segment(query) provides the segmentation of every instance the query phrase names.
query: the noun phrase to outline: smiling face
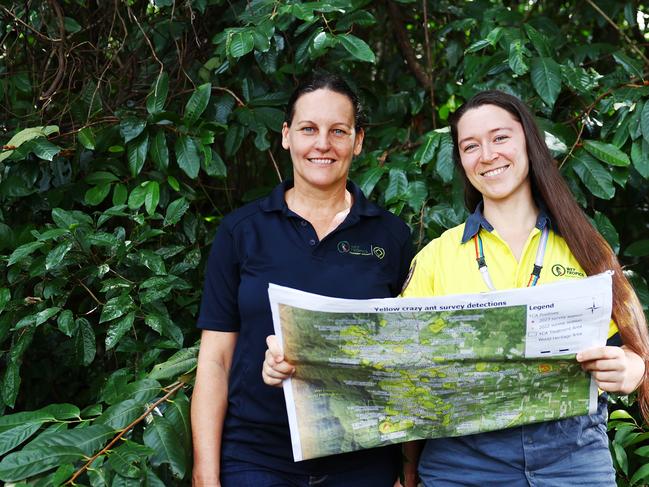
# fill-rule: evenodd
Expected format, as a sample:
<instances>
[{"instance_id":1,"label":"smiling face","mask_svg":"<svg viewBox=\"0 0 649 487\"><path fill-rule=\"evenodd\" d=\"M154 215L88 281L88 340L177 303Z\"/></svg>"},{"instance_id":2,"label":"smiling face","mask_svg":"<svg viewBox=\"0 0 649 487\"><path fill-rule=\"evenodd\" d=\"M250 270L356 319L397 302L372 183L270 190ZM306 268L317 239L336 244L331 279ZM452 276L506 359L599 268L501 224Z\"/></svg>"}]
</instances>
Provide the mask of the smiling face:
<instances>
[{"instance_id":1,"label":"smiling face","mask_svg":"<svg viewBox=\"0 0 649 487\"><path fill-rule=\"evenodd\" d=\"M295 103L291 125L284 123L282 130L282 146L290 151L293 167L295 186L304 185L322 190L330 189L339 185L345 185L353 156L361 153L364 131L355 132L354 108L350 99L345 95L325 89L320 89L302 95Z\"/></svg>"},{"instance_id":2,"label":"smiling face","mask_svg":"<svg viewBox=\"0 0 649 487\"><path fill-rule=\"evenodd\" d=\"M495 105L483 105L467 111L457 123L458 147L462 166L470 183L482 194L485 205L516 200L521 197L532 199L531 186L529 178L529 164L524 131L520 122L507 111Z\"/></svg>"}]
</instances>

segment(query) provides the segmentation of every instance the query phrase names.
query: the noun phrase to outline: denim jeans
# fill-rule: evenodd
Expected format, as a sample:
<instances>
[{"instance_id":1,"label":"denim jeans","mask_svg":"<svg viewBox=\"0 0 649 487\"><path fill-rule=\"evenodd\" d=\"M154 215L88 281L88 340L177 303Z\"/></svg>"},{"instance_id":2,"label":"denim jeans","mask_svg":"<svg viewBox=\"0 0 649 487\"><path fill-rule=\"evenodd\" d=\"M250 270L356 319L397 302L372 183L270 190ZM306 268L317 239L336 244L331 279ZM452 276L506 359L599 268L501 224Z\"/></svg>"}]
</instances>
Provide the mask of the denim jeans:
<instances>
[{"instance_id":1,"label":"denim jeans","mask_svg":"<svg viewBox=\"0 0 649 487\"><path fill-rule=\"evenodd\" d=\"M376 464L370 465L364 465L349 471L339 472L323 475L308 475L287 473L274 470L269 468L230 458L223 458L221 462L221 487L392 487L398 475L395 465Z\"/></svg>"},{"instance_id":2,"label":"denim jeans","mask_svg":"<svg viewBox=\"0 0 649 487\"><path fill-rule=\"evenodd\" d=\"M523 487L616 487L615 474L609 449L606 428L607 409L605 397L600 397L597 414L574 417L556 421L550 421L486 433L454 438L441 438L427 441L419 463L419 474L426 487L492 486Z\"/></svg>"}]
</instances>

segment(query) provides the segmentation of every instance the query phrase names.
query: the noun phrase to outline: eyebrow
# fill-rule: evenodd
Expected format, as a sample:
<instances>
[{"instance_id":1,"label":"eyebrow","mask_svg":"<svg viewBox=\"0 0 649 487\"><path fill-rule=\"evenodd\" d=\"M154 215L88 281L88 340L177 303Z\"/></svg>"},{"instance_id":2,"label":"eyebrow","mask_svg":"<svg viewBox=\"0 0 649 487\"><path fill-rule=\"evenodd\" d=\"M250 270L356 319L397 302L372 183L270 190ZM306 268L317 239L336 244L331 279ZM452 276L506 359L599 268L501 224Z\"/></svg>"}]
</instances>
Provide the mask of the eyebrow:
<instances>
[{"instance_id":1,"label":"eyebrow","mask_svg":"<svg viewBox=\"0 0 649 487\"><path fill-rule=\"evenodd\" d=\"M318 125L317 123L311 120L307 119L305 120L299 120L295 123L299 124L307 124ZM353 125L348 124L345 122L335 122L331 125L334 126L338 125L343 126L349 128L353 127Z\"/></svg>"},{"instance_id":2,"label":"eyebrow","mask_svg":"<svg viewBox=\"0 0 649 487\"><path fill-rule=\"evenodd\" d=\"M506 131L512 132L514 130L510 127L498 127L493 129L492 129L487 133L491 134L495 132L501 131L505 130ZM459 140L458 145L459 145L469 140L471 140L475 138L476 137L470 136Z\"/></svg>"}]
</instances>

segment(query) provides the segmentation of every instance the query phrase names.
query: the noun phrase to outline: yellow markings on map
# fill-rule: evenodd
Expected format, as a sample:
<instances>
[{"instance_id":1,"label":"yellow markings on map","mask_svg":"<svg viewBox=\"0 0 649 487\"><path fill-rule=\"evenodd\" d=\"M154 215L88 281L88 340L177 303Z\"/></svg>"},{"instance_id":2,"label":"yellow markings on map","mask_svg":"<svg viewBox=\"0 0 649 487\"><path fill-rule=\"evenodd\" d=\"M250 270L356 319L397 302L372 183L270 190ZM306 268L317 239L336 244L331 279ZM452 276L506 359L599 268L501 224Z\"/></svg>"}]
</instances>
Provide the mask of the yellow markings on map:
<instances>
[{"instance_id":1,"label":"yellow markings on map","mask_svg":"<svg viewBox=\"0 0 649 487\"><path fill-rule=\"evenodd\" d=\"M552 371L553 369L552 365L550 364L539 364L538 369L540 373L548 373Z\"/></svg>"},{"instance_id":2,"label":"yellow markings on map","mask_svg":"<svg viewBox=\"0 0 649 487\"><path fill-rule=\"evenodd\" d=\"M446 323L443 319L439 318L429 325L429 330L434 333L438 333L445 327Z\"/></svg>"},{"instance_id":3,"label":"yellow markings on map","mask_svg":"<svg viewBox=\"0 0 649 487\"><path fill-rule=\"evenodd\" d=\"M399 431L410 429L414 426L414 422L411 420L391 421L386 419L379 424L379 429L380 433L385 434L393 433Z\"/></svg>"}]
</instances>

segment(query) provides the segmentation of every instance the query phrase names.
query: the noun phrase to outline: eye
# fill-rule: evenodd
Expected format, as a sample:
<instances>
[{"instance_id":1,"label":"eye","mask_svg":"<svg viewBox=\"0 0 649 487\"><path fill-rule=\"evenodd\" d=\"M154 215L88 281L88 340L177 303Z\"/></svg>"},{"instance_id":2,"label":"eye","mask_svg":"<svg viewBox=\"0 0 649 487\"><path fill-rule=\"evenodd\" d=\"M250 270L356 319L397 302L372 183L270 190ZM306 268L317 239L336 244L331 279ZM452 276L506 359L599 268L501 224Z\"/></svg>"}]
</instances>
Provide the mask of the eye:
<instances>
[{"instance_id":1,"label":"eye","mask_svg":"<svg viewBox=\"0 0 649 487\"><path fill-rule=\"evenodd\" d=\"M474 150L478 147L478 145L474 143L470 143L470 144L465 145L462 150L466 153L470 152Z\"/></svg>"},{"instance_id":2,"label":"eye","mask_svg":"<svg viewBox=\"0 0 649 487\"><path fill-rule=\"evenodd\" d=\"M305 126L300 129L303 133L310 134L315 133L315 128L310 126Z\"/></svg>"},{"instance_id":3,"label":"eye","mask_svg":"<svg viewBox=\"0 0 649 487\"><path fill-rule=\"evenodd\" d=\"M347 133L345 130L341 129L333 129L332 132L335 136L343 136L347 134Z\"/></svg>"},{"instance_id":4,"label":"eye","mask_svg":"<svg viewBox=\"0 0 649 487\"><path fill-rule=\"evenodd\" d=\"M497 135L494 139L495 142L503 142L509 139L509 136L505 135Z\"/></svg>"}]
</instances>

